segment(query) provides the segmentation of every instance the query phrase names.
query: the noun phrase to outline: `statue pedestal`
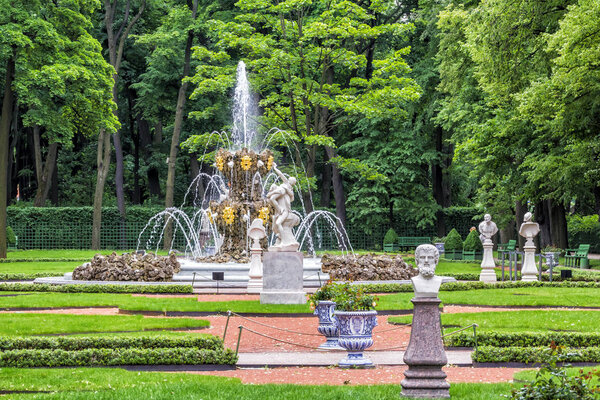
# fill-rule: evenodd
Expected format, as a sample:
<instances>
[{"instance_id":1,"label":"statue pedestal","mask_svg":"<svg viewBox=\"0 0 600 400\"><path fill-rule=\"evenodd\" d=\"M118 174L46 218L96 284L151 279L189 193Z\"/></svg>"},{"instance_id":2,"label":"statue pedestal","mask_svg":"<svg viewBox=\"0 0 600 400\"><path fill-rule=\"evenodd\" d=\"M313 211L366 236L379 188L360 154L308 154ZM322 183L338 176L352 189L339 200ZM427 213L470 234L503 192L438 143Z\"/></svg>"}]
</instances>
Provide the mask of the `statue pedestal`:
<instances>
[{"instance_id":1,"label":"statue pedestal","mask_svg":"<svg viewBox=\"0 0 600 400\"><path fill-rule=\"evenodd\" d=\"M521 271L522 281L538 281L538 270L535 264L535 252L536 248L535 245L528 245L527 242L524 248L524 256L523 265Z\"/></svg>"},{"instance_id":2,"label":"statue pedestal","mask_svg":"<svg viewBox=\"0 0 600 400\"><path fill-rule=\"evenodd\" d=\"M290 252L282 251L272 252L268 251L263 254L263 287L260 293L260 300L261 304L306 304L306 294L303 290L303 263L304 257L301 252Z\"/></svg>"},{"instance_id":3,"label":"statue pedestal","mask_svg":"<svg viewBox=\"0 0 600 400\"><path fill-rule=\"evenodd\" d=\"M481 264L482 271L481 271L479 280L485 282L497 282L497 277L495 271L496 266L493 257L493 242L487 238L483 244L484 249L483 258Z\"/></svg>"},{"instance_id":4,"label":"statue pedestal","mask_svg":"<svg viewBox=\"0 0 600 400\"><path fill-rule=\"evenodd\" d=\"M257 248L251 247L251 257L249 275L249 279L247 289L247 293L252 294L259 294L263 287L263 271L261 256L262 252L262 248Z\"/></svg>"},{"instance_id":5,"label":"statue pedestal","mask_svg":"<svg viewBox=\"0 0 600 400\"><path fill-rule=\"evenodd\" d=\"M448 363L444 348L441 333L439 306L441 302L438 297L416 297L411 300L414 304L413 319L409 344L403 359L409 368L404 374L406 378L401 382L402 390L401 394L405 397L450 398L449 391L450 385L446 380L446 373L442 371L442 367Z\"/></svg>"}]
</instances>

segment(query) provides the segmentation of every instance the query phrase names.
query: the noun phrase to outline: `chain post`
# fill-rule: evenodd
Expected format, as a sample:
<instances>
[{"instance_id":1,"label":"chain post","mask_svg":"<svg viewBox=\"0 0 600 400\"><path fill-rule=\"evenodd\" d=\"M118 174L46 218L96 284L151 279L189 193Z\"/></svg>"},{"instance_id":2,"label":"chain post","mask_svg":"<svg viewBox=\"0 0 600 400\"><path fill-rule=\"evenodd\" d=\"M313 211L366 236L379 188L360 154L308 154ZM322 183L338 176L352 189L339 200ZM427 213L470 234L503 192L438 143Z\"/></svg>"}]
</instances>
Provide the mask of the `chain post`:
<instances>
[{"instance_id":1,"label":"chain post","mask_svg":"<svg viewBox=\"0 0 600 400\"><path fill-rule=\"evenodd\" d=\"M237 342L235 354L237 357L238 353L241 339L243 327L241 324L239 327L238 341Z\"/></svg>"},{"instance_id":2,"label":"chain post","mask_svg":"<svg viewBox=\"0 0 600 400\"><path fill-rule=\"evenodd\" d=\"M231 311L229 310L228 309L227 314L228 314L226 322L224 329L223 338L223 342L225 342L225 339L228 327L229 322L231 315Z\"/></svg>"}]
</instances>

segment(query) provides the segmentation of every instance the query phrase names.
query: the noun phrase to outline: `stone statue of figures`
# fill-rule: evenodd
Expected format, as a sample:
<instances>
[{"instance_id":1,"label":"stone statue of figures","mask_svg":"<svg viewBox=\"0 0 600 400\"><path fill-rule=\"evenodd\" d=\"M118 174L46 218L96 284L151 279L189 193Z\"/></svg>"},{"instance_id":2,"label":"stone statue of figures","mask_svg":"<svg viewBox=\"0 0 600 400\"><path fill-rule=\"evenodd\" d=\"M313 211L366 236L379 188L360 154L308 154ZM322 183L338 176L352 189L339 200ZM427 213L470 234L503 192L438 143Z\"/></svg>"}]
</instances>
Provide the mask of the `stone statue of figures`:
<instances>
[{"instance_id":1,"label":"stone statue of figures","mask_svg":"<svg viewBox=\"0 0 600 400\"><path fill-rule=\"evenodd\" d=\"M415 259L420 274L415 277L411 278L414 287L415 297L437 297L443 278L443 277L435 275L436 266L439 260L439 252L436 247L430 244L424 244L418 246L415 251Z\"/></svg>"},{"instance_id":2,"label":"stone statue of figures","mask_svg":"<svg viewBox=\"0 0 600 400\"><path fill-rule=\"evenodd\" d=\"M540 231L539 224L534 222L531 222L532 214L531 212L527 212L524 216L524 221L521 225L520 230L519 228L519 233L522 237L526 238L525 246L534 246L533 239Z\"/></svg>"},{"instance_id":3,"label":"stone statue of figures","mask_svg":"<svg viewBox=\"0 0 600 400\"><path fill-rule=\"evenodd\" d=\"M491 219L491 214L485 214L484 219L479 225L480 239L484 243L489 240L491 243L492 237L499 231L496 225Z\"/></svg>"},{"instance_id":4,"label":"stone statue of figures","mask_svg":"<svg viewBox=\"0 0 600 400\"><path fill-rule=\"evenodd\" d=\"M267 195L268 200L275 210L272 220L273 230L276 236L276 240L275 245L268 250L273 251L298 251L299 245L294 236L292 230L300 221L299 217L292 212L291 205L294 199L293 187L296 183L296 178L292 177L287 178L282 172L278 170L275 163L272 168L282 181L281 185L272 184Z\"/></svg>"}]
</instances>

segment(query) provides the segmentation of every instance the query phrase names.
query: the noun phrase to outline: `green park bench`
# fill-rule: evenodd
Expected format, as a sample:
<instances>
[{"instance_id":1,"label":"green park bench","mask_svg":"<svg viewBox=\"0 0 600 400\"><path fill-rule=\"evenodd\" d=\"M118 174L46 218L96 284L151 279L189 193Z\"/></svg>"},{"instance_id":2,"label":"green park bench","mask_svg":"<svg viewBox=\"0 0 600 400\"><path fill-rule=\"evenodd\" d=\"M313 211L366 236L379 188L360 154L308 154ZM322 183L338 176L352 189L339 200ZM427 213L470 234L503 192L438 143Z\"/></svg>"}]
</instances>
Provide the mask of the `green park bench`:
<instances>
[{"instance_id":1,"label":"green park bench","mask_svg":"<svg viewBox=\"0 0 600 400\"><path fill-rule=\"evenodd\" d=\"M565 266L572 267L589 268L589 262L588 255L590 248L590 244L580 244L577 249L565 249Z\"/></svg>"},{"instance_id":2,"label":"green park bench","mask_svg":"<svg viewBox=\"0 0 600 400\"><path fill-rule=\"evenodd\" d=\"M508 243L502 244L498 244L498 257L500 258L501 255L510 253L512 251L516 251L516 247L517 241L515 240L509 240Z\"/></svg>"}]
</instances>

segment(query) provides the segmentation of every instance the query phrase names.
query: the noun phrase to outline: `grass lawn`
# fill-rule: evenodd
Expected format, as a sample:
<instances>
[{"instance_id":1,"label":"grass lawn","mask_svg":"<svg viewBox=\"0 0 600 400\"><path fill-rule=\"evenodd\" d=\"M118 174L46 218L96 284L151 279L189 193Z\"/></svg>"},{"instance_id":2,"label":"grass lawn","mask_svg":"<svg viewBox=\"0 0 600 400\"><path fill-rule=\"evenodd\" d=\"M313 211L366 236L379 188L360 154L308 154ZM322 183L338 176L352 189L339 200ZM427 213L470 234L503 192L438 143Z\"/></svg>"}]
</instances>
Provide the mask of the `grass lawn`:
<instances>
[{"instance_id":1,"label":"grass lawn","mask_svg":"<svg viewBox=\"0 0 600 400\"><path fill-rule=\"evenodd\" d=\"M136 250L89 250L67 249L54 249L50 250L35 249L31 250L11 250L7 252L7 260L16 260L55 259L73 259L90 260L95 254L99 253L105 255L110 254L114 251L118 254L135 251ZM168 253L160 250L159 253L165 255Z\"/></svg>"},{"instance_id":2,"label":"grass lawn","mask_svg":"<svg viewBox=\"0 0 600 400\"><path fill-rule=\"evenodd\" d=\"M0 336L20 336L54 334L121 331L141 331L149 329L158 329L204 327L209 326L209 321L189 318L145 318L139 315L129 316L111 316L52 314L37 314L33 313L21 314L9 313L11 314L0 314Z\"/></svg>"},{"instance_id":3,"label":"grass lawn","mask_svg":"<svg viewBox=\"0 0 600 400\"><path fill-rule=\"evenodd\" d=\"M0 273L28 273L26 274L35 273L61 273L72 272L75 268L83 263L83 261L55 261L45 262L34 261L30 262L8 262L0 263Z\"/></svg>"},{"instance_id":4,"label":"grass lawn","mask_svg":"<svg viewBox=\"0 0 600 400\"><path fill-rule=\"evenodd\" d=\"M0 370L0 390L40 390L57 392L49 394L16 394L5 397L12 399L122 399L138 400L142 398L151 399L199 399L208 400L239 399L243 400L254 399L294 400L314 399L335 400L342 399L371 400L398 399L401 389L399 385L340 386L268 385L243 385L238 379L177 373L130 372L125 370L104 368L74 369L17 369L5 368ZM486 400L497 399L510 392L511 384L452 384L450 392L453 399L468 400Z\"/></svg>"},{"instance_id":5,"label":"grass lawn","mask_svg":"<svg viewBox=\"0 0 600 400\"><path fill-rule=\"evenodd\" d=\"M600 332L600 326L598 322L600 311L579 311L557 310L547 311L536 310L526 311L494 312L442 314L442 323L445 327L445 333L454 331L459 327L467 326L477 322L479 331L522 332L547 332L552 330L557 331L590 332ZM410 323L412 316L389 317L389 322Z\"/></svg>"}]
</instances>

